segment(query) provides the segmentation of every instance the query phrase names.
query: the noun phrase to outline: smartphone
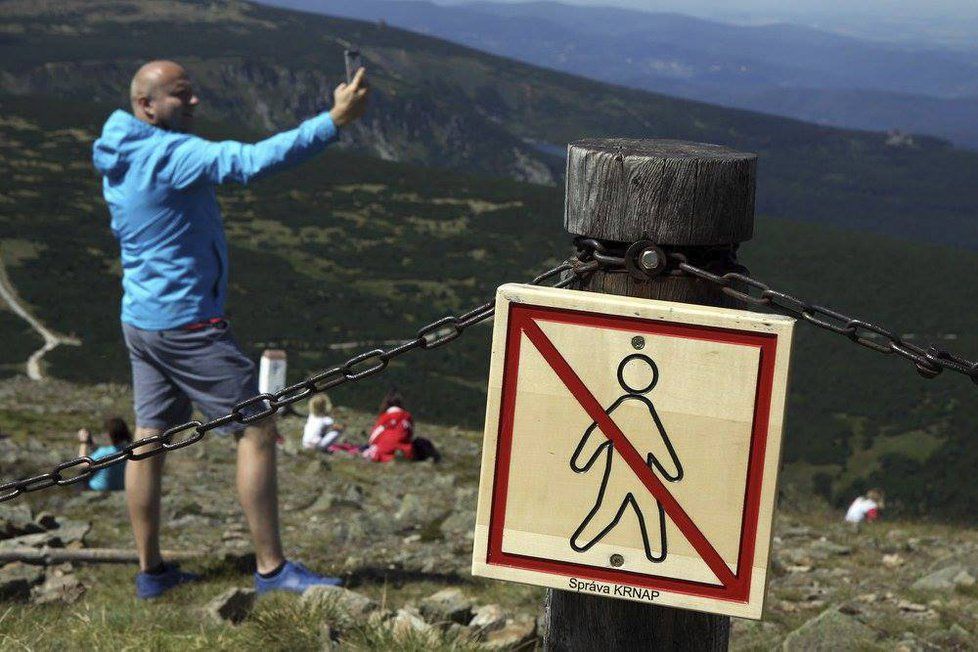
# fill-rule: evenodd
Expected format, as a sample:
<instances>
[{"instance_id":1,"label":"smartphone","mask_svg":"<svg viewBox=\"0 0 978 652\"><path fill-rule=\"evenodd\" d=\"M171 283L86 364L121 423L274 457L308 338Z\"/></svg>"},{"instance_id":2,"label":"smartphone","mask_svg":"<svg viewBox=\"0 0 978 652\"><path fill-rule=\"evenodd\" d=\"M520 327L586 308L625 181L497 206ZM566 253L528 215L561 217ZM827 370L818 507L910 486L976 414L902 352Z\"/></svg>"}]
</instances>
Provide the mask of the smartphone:
<instances>
[{"instance_id":1,"label":"smartphone","mask_svg":"<svg viewBox=\"0 0 978 652\"><path fill-rule=\"evenodd\" d=\"M346 49L344 52L346 71L347 83L351 83L358 69L363 66L359 50L353 49Z\"/></svg>"}]
</instances>

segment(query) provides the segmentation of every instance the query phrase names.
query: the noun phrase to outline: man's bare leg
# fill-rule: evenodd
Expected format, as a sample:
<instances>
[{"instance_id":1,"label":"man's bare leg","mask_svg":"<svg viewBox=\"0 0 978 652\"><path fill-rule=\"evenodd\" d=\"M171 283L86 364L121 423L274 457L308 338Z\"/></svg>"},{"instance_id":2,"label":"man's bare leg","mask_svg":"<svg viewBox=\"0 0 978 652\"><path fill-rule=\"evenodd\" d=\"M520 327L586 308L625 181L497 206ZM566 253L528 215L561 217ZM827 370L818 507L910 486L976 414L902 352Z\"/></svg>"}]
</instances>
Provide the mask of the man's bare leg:
<instances>
[{"instance_id":1,"label":"man's bare leg","mask_svg":"<svg viewBox=\"0 0 978 652\"><path fill-rule=\"evenodd\" d=\"M274 419L271 417L255 425L247 427L237 445L237 487L240 503L245 513L254 543L258 573L270 573L285 561L279 531L276 456L276 442L277 432Z\"/></svg>"},{"instance_id":2,"label":"man's bare leg","mask_svg":"<svg viewBox=\"0 0 978 652\"><path fill-rule=\"evenodd\" d=\"M126 462L125 475L126 498L141 571L157 569L162 562L159 543L161 504L161 488L165 454L161 454L144 460ZM161 430L137 427L135 437L139 439L159 434ZM145 452L156 446L151 444L134 450L138 453Z\"/></svg>"}]
</instances>

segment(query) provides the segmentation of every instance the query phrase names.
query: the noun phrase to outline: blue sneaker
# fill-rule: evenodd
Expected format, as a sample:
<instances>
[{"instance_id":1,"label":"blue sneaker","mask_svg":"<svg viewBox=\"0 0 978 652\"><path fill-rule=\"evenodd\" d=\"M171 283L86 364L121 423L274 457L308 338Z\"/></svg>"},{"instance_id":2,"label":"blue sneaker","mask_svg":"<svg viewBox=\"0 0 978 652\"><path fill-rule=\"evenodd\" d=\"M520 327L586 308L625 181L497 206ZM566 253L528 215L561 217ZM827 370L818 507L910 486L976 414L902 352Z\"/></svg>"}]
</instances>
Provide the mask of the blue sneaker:
<instances>
[{"instance_id":1,"label":"blue sneaker","mask_svg":"<svg viewBox=\"0 0 978 652\"><path fill-rule=\"evenodd\" d=\"M288 591L301 594L310 587L319 585L338 586L342 585L342 580L338 578L318 575L309 570L301 563L286 561L281 570L275 575L269 578L264 578L256 572L255 576L255 588L258 595L273 591Z\"/></svg>"},{"instance_id":2,"label":"blue sneaker","mask_svg":"<svg viewBox=\"0 0 978 652\"><path fill-rule=\"evenodd\" d=\"M164 571L159 574L150 574L140 571L136 576L136 594L138 599L149 599L158 597L168 590L182 584L199 580L200 576L194 573L182 572L177 564L169 563L164 563Z\"/></svg>"}]
</instances>

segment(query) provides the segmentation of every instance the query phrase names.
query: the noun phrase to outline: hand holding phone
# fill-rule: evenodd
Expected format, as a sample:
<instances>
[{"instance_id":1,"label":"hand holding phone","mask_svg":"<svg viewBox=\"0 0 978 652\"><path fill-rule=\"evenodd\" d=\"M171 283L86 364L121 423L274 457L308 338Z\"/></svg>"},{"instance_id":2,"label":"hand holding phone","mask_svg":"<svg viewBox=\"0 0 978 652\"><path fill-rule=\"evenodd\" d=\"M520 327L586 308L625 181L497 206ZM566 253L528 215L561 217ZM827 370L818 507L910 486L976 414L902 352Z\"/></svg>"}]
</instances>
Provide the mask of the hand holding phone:
<instances>
[{"instance_id":1,"label":"hand holding phone","mask_svg":"<svg viewBox=\"0 0 978 652\"><path fill-rule=\"evenodd\" d=\"M364 113L369 89L365 74L366 70L359 63L359 51L346 50L345 55L347 67L348 82L339 84L334 92L334 104L330 114L335 125L340 127L350 123L357 119ZM354 69L352 65L358 65ZM350 55L355 52L355 56Z\"/></svg>"},{"instance_id":2,"label":"hand holding phone","mask_svg":"<svg viewBox=\"0 0 978 652\"><path fill-rule=\"evenodd\" d=\"M346 79L348 84L352 82L356 73L362 66L361 56L359 50L355 49L344 49L344 54L346 73Z\"/></svg>"}]
</instances>

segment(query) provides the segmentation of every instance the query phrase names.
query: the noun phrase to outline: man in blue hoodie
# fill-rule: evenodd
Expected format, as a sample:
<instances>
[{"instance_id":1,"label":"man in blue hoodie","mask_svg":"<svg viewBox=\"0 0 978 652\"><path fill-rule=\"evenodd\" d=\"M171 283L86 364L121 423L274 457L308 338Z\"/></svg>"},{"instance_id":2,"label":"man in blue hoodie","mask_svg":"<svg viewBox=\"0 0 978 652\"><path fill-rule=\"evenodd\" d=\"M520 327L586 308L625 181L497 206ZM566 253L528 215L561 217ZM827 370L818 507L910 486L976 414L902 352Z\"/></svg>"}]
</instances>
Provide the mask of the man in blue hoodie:
<instances>
[{"instance_id":1,"label":"man in blue hoodie","mask_svg":"<svg viewBox=\"0 0 978 652\"><path fill-rule=\"evenodd\" d=\"M368 88L362 67L351 82L335 88L333 109L256 144L208 141L190 134L198 100L185 69L171 61L153 61L141 67L132 80L130 91L132 113L116 110L105 123L101 137L94 144L93 162L103 177L103 194L110 208L112 233L120 240L123 274L122 327L132 366L137 438L151 436L190 420L194 403L209 420L230 413L233 406L259 393L255 367L233 338L224 311L228 279L228 252L214 186L230 181L244 183L309 159L337 139L337 129L359 118L365 109ZM257 592L284 590L300 592L315 584L339 584L339 580L314 574L300 564L285 560L279 533L274 419L247 426L227 426L237 440L237 491L254 540L257 563L255 578ZM161 487L164 455L126 464L126 495L140 563L136 581L137 597L152 598L177 585L197 578L162 559L159 544Z\"/></svg>"}]
</instances>

